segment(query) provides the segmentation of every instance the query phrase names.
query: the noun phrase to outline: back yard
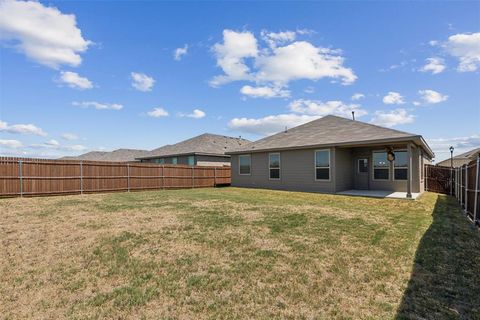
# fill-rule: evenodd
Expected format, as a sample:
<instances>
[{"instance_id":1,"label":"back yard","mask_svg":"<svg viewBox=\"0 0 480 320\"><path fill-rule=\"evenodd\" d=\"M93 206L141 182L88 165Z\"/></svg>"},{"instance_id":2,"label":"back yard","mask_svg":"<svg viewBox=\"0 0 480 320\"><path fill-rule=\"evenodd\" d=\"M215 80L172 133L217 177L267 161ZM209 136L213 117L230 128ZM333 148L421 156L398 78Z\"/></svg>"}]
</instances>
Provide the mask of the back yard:
<instances>
[{"instance_id":1,"label":"back yard","mask_svg":"<svg viewBox=\"0 0 480 320\"><path fill-rule=\"evenodd\" d=\"M480 319L480 233L461 215L454 199L428 192L418 201L372 199L276 191L223 188L36 198L0 199L1 222L0 227L0 314L7 319L30 318L146 318L176 318L180 319L233 318L406 319Z\"/></svg>"}]
</instances>

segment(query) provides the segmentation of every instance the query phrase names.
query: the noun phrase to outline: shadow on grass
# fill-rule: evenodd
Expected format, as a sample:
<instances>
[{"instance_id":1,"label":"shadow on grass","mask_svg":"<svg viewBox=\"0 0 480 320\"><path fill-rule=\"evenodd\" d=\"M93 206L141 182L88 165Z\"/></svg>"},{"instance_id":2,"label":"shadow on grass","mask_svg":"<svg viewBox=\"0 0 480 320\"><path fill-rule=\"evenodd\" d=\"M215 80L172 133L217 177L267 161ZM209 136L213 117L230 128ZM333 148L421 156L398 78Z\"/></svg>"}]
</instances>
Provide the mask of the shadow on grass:
<instances>
[{"instance_id":1,"label":"shadow on grass","mask_svg":"<svg viewBox=\"0 0 480 320\"><path fill-rule=\"evenodd\" d=\"M433 213L433 222L423 236L417 249L412 274L398 310L396 319L480 319L480 233L464 216L454 198L442 195L438 195Z\"/></svg>"}]
</instances>

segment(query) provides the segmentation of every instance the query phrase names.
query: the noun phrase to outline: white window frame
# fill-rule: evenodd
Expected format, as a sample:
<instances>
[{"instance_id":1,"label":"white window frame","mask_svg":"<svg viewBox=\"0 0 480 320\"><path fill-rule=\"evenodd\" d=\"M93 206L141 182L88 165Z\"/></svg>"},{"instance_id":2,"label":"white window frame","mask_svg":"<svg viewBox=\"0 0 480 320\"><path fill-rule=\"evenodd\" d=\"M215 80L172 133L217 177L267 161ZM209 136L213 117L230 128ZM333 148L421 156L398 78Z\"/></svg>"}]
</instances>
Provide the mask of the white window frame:
<instances>
[{"instance_id":1,"label":"white window frame","mask_svg":"<svg viewBox=\"0 0 480 320\"><path fill-rule=\"evenodd\" d=\"M388 166L389 167L383 168L384 167L379 167L379 169L388 169L388 179L375 179L375 163L374 154L377 153L387 153L388 156L388 151L384 150L373 150L372 153L372 159L371 163L372 173L372 181L390 181L391 179L391 163L387 158Z\"/></svg>"},{"instance_id":2,"label":"white window frame","mask_svg":"<svg viewBox=\"0 0 480 320\"><path fill-rule=\"evenodd\" d=\"M281 179L281 156L279 152L275 152L273 153L269 153L268 156L268 160L269 176L269 180L272 180L277 181ZM273 168L271 167L270 156L272 155L278 155L279 161L279 167L277 168ZM278 169L279 171L279 178L271 178L271 169Z\"/></svg>"},{"instance_id":3,"label":"white window frame","mask_svg":"<svg viewBox=\"0 0 480 320\"><path fill-rule=\"evenodd\" d=\"M406 152L407 154L407 166L403 167L396 167L399 169L407 169L407 179L395 179L395 168L396 170L395 163L395 159L392 163L393 167L393 175L392 177L393 181L408 181L409 170L408 169L408 160L409 162L408 155L408 151L405 149L400 149L398 150L393 151L396 152Z\"/></svg>"},{"instance_id":4,"label":"white window frame","mask_svg":"<svg viewBox=\"0 0 480 320\"><path fill-rule=\"evenodd\" d=\"M251 174L251 166L252 168L251 161L251 154L242 154L238 156L238 174L241 175L246 176L250 176ZM249 173L241 173L241 163L240 161L241 157L245 157L243 156L248 156L249 160Z\"/></svg>"},{"instance_id":5,"label":"white window frame","mask_svg":"<svg viewBox=\"0 0 480 320\"><path fill-rule=\"evenodd\" d=\"M327 182L331 181L331 150L329 149L317 149L319 150L314 150L314 175L315 181L322 182ZM328 167L317 167L316 162L316 156L317 152L321 152L322 151L328 151ZM329 178L327 179L317 179L317 168L319 169L323 169L328 168L329 170Z\"/></svg>"},{"instance_id":6,"label":"white window frame","mask_svg":"<svg viewBox=\"0 0 480 320\"><path fill-rule=\"evenodd\" d=\"M364 157L362 158L358 158L357 161L357 173L360 174L368 174L368 170L367 172L362 172L358 169L360 169L359 162L362 160L366 160L367 162L367 169L369 166L368 162L368 157Z\"/></svg>"}]
</instances>

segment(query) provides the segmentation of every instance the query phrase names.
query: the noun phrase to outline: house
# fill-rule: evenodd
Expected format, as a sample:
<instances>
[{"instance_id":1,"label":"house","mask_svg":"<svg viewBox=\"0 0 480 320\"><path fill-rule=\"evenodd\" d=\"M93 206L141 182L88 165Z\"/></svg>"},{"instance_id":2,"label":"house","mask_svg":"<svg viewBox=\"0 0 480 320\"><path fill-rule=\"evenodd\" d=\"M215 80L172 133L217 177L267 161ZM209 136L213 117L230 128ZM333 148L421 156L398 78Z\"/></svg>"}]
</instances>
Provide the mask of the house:
<instances>
[{"instance_id":1,"label":"house","mask_svg":"<svg viewBox=\"0 0 480 320\"><path fill-rule=\"evenodd\" d=\"M147 154L137 158L142 162L150 162L164 164L180 164L206 166L230 166L230 155L224 154L228 151L243 146L251 142L245 139L206 133L201 135L182 141L172 145L168 145L152 150Z\"/></svg>"},{"instance_id":2,"label":"house","mask_svg":"<svg viewBox=\"0 0 480 320\"><path fill-rule=\"evenodd\" d=\"M465 164L467 164L474 160L476 160L480 152L480 148L477 148L461 154L454 157L453 158L453 167L455 168L460 167ZM437 165L440 166L451 167L452 163L451 159L449 158L438 163Z\"/></svg>"},{"instance_id":3,"label":"house","mask_svg":"<svg viewBox=\"0 0 480 320\"><path fill-rule=\"evenodd\" d=\"M92 151L78 156L70 157L65 157L59 158L62 160L81 160L98 161L121 162L136 162L135 158L148 154L148 150L130 149L118 149L110 152L104 151Z\"/></svg>"},{"instance_id":4,"label":"house","mask_svg":"<svg viewBox=\"0 0 480 320\"><path fill-rule=\"evenodd\" d=\"M413 192L417 195L424 190L424 163L430 163L434 155L422 136L330 115L259 140L229 152L232 158L232 186L330 193L352 192L353 195L356 190L374 190L404 193L405 197L411 198Z\"/></svg>"}]
</instances>

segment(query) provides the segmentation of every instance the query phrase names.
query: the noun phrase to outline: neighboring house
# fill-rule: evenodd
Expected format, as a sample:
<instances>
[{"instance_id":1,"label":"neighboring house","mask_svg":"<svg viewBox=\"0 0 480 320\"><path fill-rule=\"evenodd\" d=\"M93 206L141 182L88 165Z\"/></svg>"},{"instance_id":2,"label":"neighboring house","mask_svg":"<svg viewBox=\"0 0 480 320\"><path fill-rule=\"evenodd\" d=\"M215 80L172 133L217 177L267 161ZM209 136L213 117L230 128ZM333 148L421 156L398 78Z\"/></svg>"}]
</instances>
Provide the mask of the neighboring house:
<instances>
[{"instance_id":1,"label":"neighboring house","mask_svg":"<svg viewBox=\"0 0 480 320\"><path fill-rule=\"evenodd\" d=\"M455 168L460 167L465 164L467 164L474 160L476 160L480 152L480 148L476 148L476 149L471 150L462 154L453 157L453 167ZM439 164L436 165L440 166L451 167L452 162L450 158L437 163Z\"/></svg>"},{"instance_id":2,"label":"neighboring house","mask_svg":"<svg viewBox=\"0 0 480 320\"><path fill-rule=\"evenodd\" d=\"M128 149L118 149L110 152L102 151L94 151L83 154L78 156L70 157L65 157L59 159L63 160L80 160L99 161L122 162L134 162L136 158L148 154L148 150Z\"/></svg>"},{"instance_id":3,"label":"neighboring house","mask_svg":"<svg viewBox=\"0 0 480 320\"><path fill-rule=\"evenodd\" d=\"M325 117L251 143L228 153L232 156L232 186L334 193L350 190L380 190L406 192L408 198L413 193L421 193L424 189L424 163L429 163L434 156L433 152L421 136L335 116L325 116ZM395 161L389 161L392 152L395 157Z\"/></svg>"},{"instance_id":4,"label":"neighboring house","mask_svg":"<svg viewBox=\"0 0 480 320\"><path fill-rule=\"evenodd\" d=\"M180 164L206 166L230 166L230 155L226 155L225 152L238 148L250 143L250 141L240 138L231 137L206 133L172 145L167 145L151 151L147 154L137 158L142 162L150 162L164 164Z\"/></svg>"}]
</instances>

